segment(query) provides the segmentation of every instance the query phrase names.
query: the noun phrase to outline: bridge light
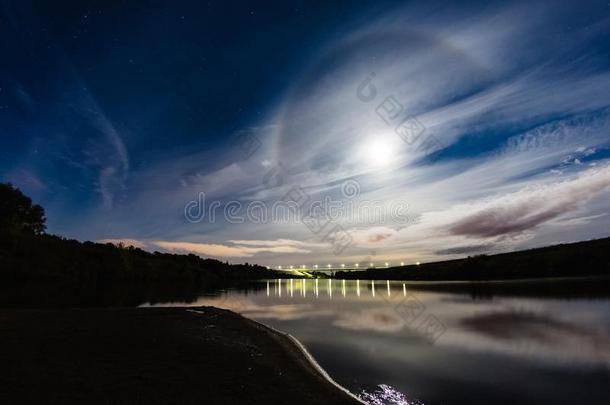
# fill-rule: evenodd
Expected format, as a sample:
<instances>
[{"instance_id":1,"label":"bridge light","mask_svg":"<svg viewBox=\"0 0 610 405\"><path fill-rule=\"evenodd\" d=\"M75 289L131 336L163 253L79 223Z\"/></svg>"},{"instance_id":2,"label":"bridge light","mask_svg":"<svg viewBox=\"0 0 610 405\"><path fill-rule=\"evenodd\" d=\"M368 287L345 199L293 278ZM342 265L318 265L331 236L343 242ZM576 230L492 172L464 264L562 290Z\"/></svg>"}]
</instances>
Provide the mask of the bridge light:
<instances>
[{"instance_id":1,"label":"bridge light","mask_svg":"<svg viewBox=\"0 0 610 405\"><path fill-rule=\"evenodd\" d=\"M345 266L345 264L341 264L341 267L344 268Z\"/></svg>"},{"instance_id":2,"label":"bridge light","mask_svg":"<svg viewBox=\"0 0 610 405\"><path fill-rule=\"evenodd\" d=\"M358 262L357 264L356 262L355 267L358 268L359 266Z\"/></svg>"},{"instance_id":3,"label":"bridge light","mask_svg":"<svg viewBox=\"0 0 610 405\"><path fill-rule=\"evenodd\" d=\"M294 266L290 265L290 269L293 269L293 267Z\"/></svg>"},{"instance_id":4,"label":"bridge light","mask_svg":"<svg viewBox=\"0 0 610 405\"><path fill-rule=\"evenodd\" d=\"M403 266L404 266L404 262L401 262L400 265Z\"/></svg>"},{"instance_id":5,"label":"bridge light","mask_svg":"<svg viewBox=\"0 0 610 405\"><path fill-rule=\"evenodd\" d=\"M388 262L385 262L385 267L388 267L389 263L388 265Z\"/></svg>"},{"instance_id":6,"label":"bridge light","mask_svg":"<svg viewBox=\"0 0 610 405\"><path fill-rule=\"evenodd\" d=\"M282 266L281 265L277 267L279 268L277 269L282 270Z\"/></svg>"},{"instance_id":7,"label":"bridge light","mask_svg":"<svg viewBox=\"0 0 610 405\"><path fill-rule=\"evenodd\" d=\"M331 264L328 264L327 267L330 268L331 268Z\"/></svg>"},{"instance_id":8,"label":"bridge light","mask_svg":"<svg viewBox=\"0 0 610 405\"><path fill-rule=\"evenodd\" d=\"M315 266L314 264L314 268L317 269L318 267L317 263Z\"/></svg>"},{"instance_id":9,"label":"bridge light","mask_svg":"<svg viewBox=\"0 0 610 405\"><path fill-rule=\"evenodd\" d=\"M416 265L419 266L420 264L419 260L417 263L416 261Z\"/></svg>"},{"instance_id":10,"label":"bridge light","mask_svg":"<svg viewBox=\"0 0 610 405\"><path fill-rule=\"evenodd\" d=\"M304 269L307 267L304 265L301 266L303 270Z\"/></svg>"}]
</instances>

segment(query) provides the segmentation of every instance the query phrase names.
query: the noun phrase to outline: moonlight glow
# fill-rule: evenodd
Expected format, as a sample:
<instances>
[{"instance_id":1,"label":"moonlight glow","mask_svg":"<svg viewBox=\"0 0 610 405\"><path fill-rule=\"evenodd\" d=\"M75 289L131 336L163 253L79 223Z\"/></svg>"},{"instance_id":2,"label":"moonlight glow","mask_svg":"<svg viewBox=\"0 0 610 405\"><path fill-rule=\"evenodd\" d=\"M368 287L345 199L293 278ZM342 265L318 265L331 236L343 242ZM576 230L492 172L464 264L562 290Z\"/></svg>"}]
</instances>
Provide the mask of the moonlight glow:
<instances>
[{"instance_id":1,"label":"moonlight glow","mask_svg":"<svg viewBox=\"0 0 610 405\"><path fill-rule=\"evenodd\" d=\"M368 140L363 147L362 152L363 159L368 165L375 166L388 166L395 158L395 152L392 143L387 140L382 136L377 136Z\"/></svg>"}]
</instances>

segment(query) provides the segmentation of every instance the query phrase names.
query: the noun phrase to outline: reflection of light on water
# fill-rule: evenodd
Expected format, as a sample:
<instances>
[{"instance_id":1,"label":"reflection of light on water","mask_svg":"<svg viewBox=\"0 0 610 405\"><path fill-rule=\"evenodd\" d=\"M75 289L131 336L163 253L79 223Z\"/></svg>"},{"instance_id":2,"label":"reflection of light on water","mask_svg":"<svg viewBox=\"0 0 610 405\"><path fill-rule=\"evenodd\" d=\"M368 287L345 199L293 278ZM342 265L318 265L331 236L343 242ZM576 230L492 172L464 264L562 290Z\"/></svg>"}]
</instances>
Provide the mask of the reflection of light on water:
<instances>
[{"instance_id":1,"label":"reflection of light on water","mask_svg":"<svg viewBox=\"0 0 610 405\"><path fill-rule=\"evenodd\" d=\"M420 401L439 396L439 391L448 387L469 390L482 378L493 387L510 386L510 381L524 374L540 383L519 388L526 399L549 395L549 402L561 402L561 394L549 393L543 388L553 384L562 384L554 375L563 376L583 393L598 388L583 370L604 370L608 369L608 305L608 299L592 300L501 296L488 300L480 300L462 293L409 290L412 299L396 309L401 290L407 299L406 281L390 282L392 301L382 293L373 298L367 290L371 280L345 280L346 298L331 300L326 297L314 298L313 292L305 299L278 297L280 285L288 281L273 279L266 285L262 282L253 294L248 290L215 291L215 295L205 295L191 303L177 302L171 306L218 306L240 312L246 316L292 334L305 342L316 341L319 345L310 348L321 364L332 364L328 371L339 382L371 404L419 403L411 398L415 393ZM440 318L448 328L436 345L432 343L415 321L410 328L403 316L412 315L415 298L426 304L419 323L429 315ZM379 382L394 384L409 400L388 401L388 389L377 390ZM500 368L510 360L511 368L500 373L489 373L489 369ZM299 279L293 281L306 293L308 280L299 285ZM265 287L270 295L271 283L275 290L274 296L266 298ZM439 367L442 371L441 382L438 377ZM361 298L361 283L364 291Z\"/></svg>"},{"instance_id":2,"label":"reflection of light on water","mask_svg":"<svg viewBox=\"0 0 610 405\"><path fill-rule=\"evenodd\" d=\"M274 296L279 297L293 298L295 294L302 297L307 297L307 279L275 279L266 281L266 293L269 298L271 294L271 286L273 283L274 292ZM375 284L382 281L368 280L364 280L365 295L367 289L366 285L370 284L371 295L373 298L386 299L386 295L391 298L393 294L400 294L400 284L386 280L386 294L382 293L377 295L379 286ZM362 296L361 285L361 280L352 280L340 279L339 293L345 298L348 298L355 293L358 298ZM327 297L332 300L334 286L336 279L327 279L326 291ZM312 291L315 298L319 298L320 290L320 279L314 279L314 284ZM401 283L403 296L407 295L406 283ZM325 279L322 279L322 283L325 284ZM324 284L321 289L324 289Z\"/></svg>"},{"instance_id":3,"label":"reflection of light on water","mask_svg":"<svg viewBox=\"0 0 610 405\"><path fill-rule=\"evenodd\" d=\"M418 401L408 401L405 395L389 385L384 384L380 384L371 392L364 390L360 393L359 398L371 405L423 405L423 403Z\"/></svg>"}]
</instances>

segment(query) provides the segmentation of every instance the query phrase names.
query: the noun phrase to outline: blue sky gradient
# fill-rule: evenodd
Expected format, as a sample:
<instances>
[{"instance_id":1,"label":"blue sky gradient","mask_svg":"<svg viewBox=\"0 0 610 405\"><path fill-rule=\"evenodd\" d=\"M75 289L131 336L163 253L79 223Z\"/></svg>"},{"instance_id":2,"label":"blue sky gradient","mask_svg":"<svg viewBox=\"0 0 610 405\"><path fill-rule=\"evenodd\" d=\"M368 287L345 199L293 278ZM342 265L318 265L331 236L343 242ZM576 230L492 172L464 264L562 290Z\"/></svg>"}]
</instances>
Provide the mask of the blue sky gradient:
<instances>
[{"instance_id":1,"label":"blue sky gradient","mask_svg":"<svg viewBox=\"0 0 610 405\"><path fill-rule=\"evenodd\" d=\"M271 266L321 263L416 262L511 250L607 236L610 228L610 5L607 1L565 2L347 2L168 2L154 7L148 2L52 2L2 1L0 11L0 138L0 180L12 182L46 208L50 232L82 240L123 240L149 250L192 252L234 262L250 261ZM344 215L332 219L350 241L340 250L332 243L337 233L313 232L301 220L232 223L221 212L231 200L245 208L254 201L271 206L298 189L312 200L330 199L361 207L374 201L387 213L399 205L404 216L369 221ZM424 132L414 145L404 141L379 113L393 100L400 104L400 118L413 117ZM184 210L204 192L207 206L218 200L218 218L187 218ZM376 97L363 101L360 90L368 77ZM279 175L281 181L268 182L270 175ZM357 191L346 197L347 184Z\"/></svg>"}]
</instances>

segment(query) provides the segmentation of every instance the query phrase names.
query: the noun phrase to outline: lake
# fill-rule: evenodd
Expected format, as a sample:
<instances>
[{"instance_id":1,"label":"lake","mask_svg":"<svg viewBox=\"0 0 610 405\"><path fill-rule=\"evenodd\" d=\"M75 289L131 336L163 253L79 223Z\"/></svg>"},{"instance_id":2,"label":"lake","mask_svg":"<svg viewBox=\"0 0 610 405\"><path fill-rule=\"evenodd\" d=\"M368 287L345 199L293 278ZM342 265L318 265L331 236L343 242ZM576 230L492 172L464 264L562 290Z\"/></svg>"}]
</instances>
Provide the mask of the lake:
<instances>
[{"instance_id":1,"label":"lake","mask_svg":"<svg viewBox=\"0 0 610 405\"><path fill-rule=\"evenodd\" d=\"M394 281L290 279L261 281L243 288L216 291L189 302L174 302L159 305L209 305L226 308L290 334L298 338L333 379L370 404L422 404L559 403L610 404L610 301L609 297L553 296L473 294L465 293L462 282L455 290L429 291L424 286Z\"/></svg>"}]
</instances>

